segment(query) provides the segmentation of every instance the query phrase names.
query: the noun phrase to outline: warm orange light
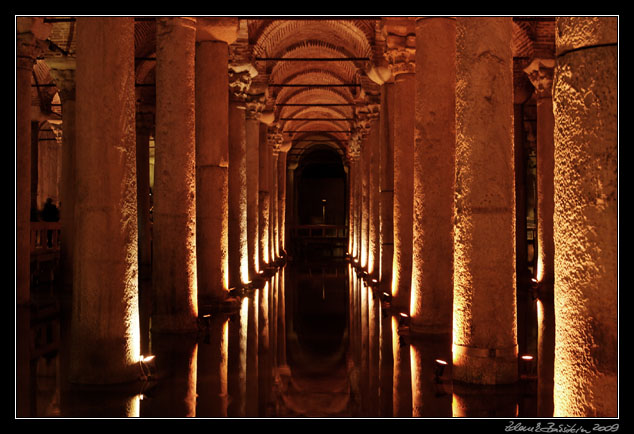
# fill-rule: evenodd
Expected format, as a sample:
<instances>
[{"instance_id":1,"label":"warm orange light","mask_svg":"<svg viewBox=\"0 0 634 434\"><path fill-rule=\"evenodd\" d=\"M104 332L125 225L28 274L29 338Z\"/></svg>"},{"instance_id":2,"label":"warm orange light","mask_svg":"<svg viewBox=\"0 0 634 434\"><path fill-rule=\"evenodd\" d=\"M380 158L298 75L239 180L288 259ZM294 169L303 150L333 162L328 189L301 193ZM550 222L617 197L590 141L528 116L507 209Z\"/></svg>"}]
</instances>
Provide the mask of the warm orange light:
<instances>
[{"instance_id":1,"label":"warm orange light","mask_svg":"<svg viewBox=\"0 0 634 434\"><path fill-rule=\"evenodd\" d=\"M435 362L442 365L447 365L447 362L443 360L439 359L436 359Z\"/></svg>"},{"instance_id":2,"label":"warm orange light","mask_svg":"<svg viewBox=\"0 0 634 434\"><path fill-rule=\"evenodd\" d=\"M521 359L527 361L532 361L534 359L533 356L529 355L525 355L521 356Z\"/></svg>"}]
</instances>

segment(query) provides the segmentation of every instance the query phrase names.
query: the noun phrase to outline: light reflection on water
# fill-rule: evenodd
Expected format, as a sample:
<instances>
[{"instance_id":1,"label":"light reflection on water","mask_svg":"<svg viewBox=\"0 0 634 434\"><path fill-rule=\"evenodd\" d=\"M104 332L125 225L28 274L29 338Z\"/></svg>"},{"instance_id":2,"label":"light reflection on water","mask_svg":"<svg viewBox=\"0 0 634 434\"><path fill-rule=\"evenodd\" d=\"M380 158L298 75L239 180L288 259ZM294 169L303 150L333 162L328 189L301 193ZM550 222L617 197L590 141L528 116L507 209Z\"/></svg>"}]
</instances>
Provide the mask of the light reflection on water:
<instances>
[{"instance_id":1,"label":"light reflection on water","mask_svg":"<svg viewBox=\"0 0 634 434\"><path fill-rule=\"evenodd\" d=\"M102 387L72 387L67 383L69 298L48 294L33 298L42 306L57 306L57 315L51 316L37 336L45 342L47 337L55 344L52 350L30 361L32 354L24 343L31 319L42 316L41 312L18 308L16 327L16 412L17 417L108 418L187 418L343 417L358 418L426 417L435 418L472 417L534 417L536 399L533 381L524 381L512 387L482 389L451 383L451 365L438 372L436 359L451 360L449 338L421 339L409 337L398 316L392 315L374 291L347 266L302 268L291 263L267 280L264 286L245 295L236 312L212 314L204 323L198 336L153 334L146 338L147 353L155 355L155 376L149 381L124 386Z\"/></svg>"}]
</instances>

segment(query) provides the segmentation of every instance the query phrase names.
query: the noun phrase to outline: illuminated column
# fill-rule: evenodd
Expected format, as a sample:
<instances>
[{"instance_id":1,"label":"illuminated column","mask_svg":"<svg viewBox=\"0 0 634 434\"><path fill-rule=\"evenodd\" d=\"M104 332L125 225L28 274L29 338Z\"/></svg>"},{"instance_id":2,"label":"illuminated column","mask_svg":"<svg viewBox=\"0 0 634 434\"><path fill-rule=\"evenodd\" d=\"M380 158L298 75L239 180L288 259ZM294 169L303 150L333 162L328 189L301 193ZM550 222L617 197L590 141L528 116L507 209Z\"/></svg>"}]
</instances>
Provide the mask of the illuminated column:
<instances>
[{"instance_id":1,"label":"illuminated column","mask_svg":"<svg viewBox=\"0 0 634 434\"><path fill-rule=\"evenodd\" d=\"M63 287L66 292L71 292L73 276L72 266L73 258L74 211L75 193L75 150L76 146L75 109L76 94L75 89L75 75L76 63L74 58L68 59L54 58L47 60L52 76L58 89L62 106L62 165L60 183L60 224L63 235L61 239L60 254L60 274Z\"/></svg>"},{"instance_id":2,"label":"illuminated column","mask_svg":"<svg viewBox=\"0 0 634 434\"><path fill-rule=\"evenodd\" d=\"M453 209L454 187L455 121L455 17L417 18L416 25L416 144L414 151L414 207L412 284L411 305L411 331L419 333L451 333L453 286Z\"/></svg>"},{"instance_id":3,"label":"illuminated column","mask_svg":"<svg viewBox=\"0 0 634 434\"><path fill-rule=\"evenodd\" d=\"M277 209L278 217L278 250L281 254L286 248L285 244L286 218L286 188L287 158L287 154L291 147L292 143L290 142L286 142L280 147L280 151L278 155L277 169L278 183L278 205Z\"/></svg>"},{"instance_id":4,"label":"illuminated column","mask_svg":"<svg viewBox=\"0 0 634 434\"><path fill-rule=\"evenodd\" d=\"M259 342L259 338L258 334L259 330L258 319L260 300L260 290L255 288L255 291L247 297L248 303L247 312L248 310L248 320L246 336L247 343L246 366L246 417L258 417L258 401L259 391L258 387L259 383L258 370L259 361L258 356Z\"/></svg>"},{"instance_id":5,"label":"illuminated column","mask_svg":"<svg viewBox=\"0 0 634 434\"><path fill-rule=\"evenodd\" d=\"M198 291L198 298L201 305L215 305L225 299L229 288L229 258L228 247L229 225L228 197L229 173L229 121L228 106L229 102L228 61L229 44L233 42L237 35L237 19L209 18L197 18L196 51L196 179L196 239Z\"/></svg>"},{"instance_id":6,"label":"illuminated column","mask_svg":"<svg viewBox=\"0 0 634 434\"><path fill-rule=\"evenodd\" d=\"M392 334L393 358L393 417L411 417L412 413L411 363L410 346L399 333L399 315L392 315L392 325L391 330Z\"/></svg>"},{"instance_id":7,"label":"illuminated column","mask_svg":"<svg viewBox=\"0 0 634 434\"><path fill-rule=\"evenodd\" d=\"M392 268L393 260L393 126L393 83L387 83L383 84L381 98L379 158L379 162L380 216L379 228L380 246L380 284L381 292L391 293Z\"/></svg>"},{"instance_id":8,"label":"illuminated column","mask_svg":"<svg viewBox=\"0 0 634 434\"><path fill-rule=\"evenodd\" d=\"M153 227L153 281L155 301L152 322L152 331L179 331L189 332L197 330L196 222L195 101L195 59L196 21L189 18L157 18L157 28L155 160Z\"/></svg>"},{"instance_id":9,"label":"illuminated column","mask_svg":"<svg viewBox=\"0 0 634 434\"><path fill-rule=\"evenodd\" d=\"M398 309L409 310L412 265L413 209L413 170L415 131L415 36L414 22L410 19L402 18L386 25L388 34L386 38L387 46L386 57L389 61L394 79L394 189L393 204L394 216L393 225L394 243L392 277L392 305Z\"/></svg>"},{"instance_id":10,"label":"illuminated column","mask_svg":"<svg viewBox=\"0 0 634 434\"><path fill-rule=\"evenodd\" d=\"M248 269L247 214L246 133L245 123L246 119L246 92L251 81L251 77L248 71L237 71L230 68L229 75L229 83L231 88L229 106L229 185L228 189L229 197L229 287L239 287L243 284L249 282Z\"/></svg>"},{"instance_id":11,"label":"illuminated column","mask_svg":"<svg viewBox=\"0 0 634 434\"><path fill-rule=\"evenodd\" d=\"M616 17L557 18L556 65L553 99L555 122L554 177L555 193L554 223L555 279L554 293L557 322L555 342L554 417L615 417L618 413L618 150L618 22Z\"/></svg>"},{"instance_id":12,"label":"illuminated column","mask_svg":"<svg viewBox=\"0 0 634 434\"><path fill-rule=\"evenodd\" d=\"M37 39L45 39L49 31L43 31L47 28L41 23L42 18L32 18L18 17L16 21L17 36L16 83L16 216L16 297L18 304L26 304L30 302L30 210L31 188L31 81L35 60Z\"/></svg>"},{"instance_id":13,"label":"illuminated column","mask_svg":"<svg viewBox=\"0 0 634 434\"><path fill-rule=\"evenodd\" d=\"M534 86L537 105L537 265L535 278L538 283L538 364L538 402L540 413L548 417L552 417L552 398L554 367L555 325L554 298L554 250L553 227L554 199L554 121L552 97L552 88L554 59L535 59L525 70Z\"/></svg>"},{"instance_id":14,"label":"illuminated column","mask_svg":"<svg viewBox=\"0 0 634 434\"><path fill-rule=\"evenodd\" d=\"M513 72L511 48L512 22L510 18L469 18L457 18L456 35L456 123L454 271L453 378L462 382L482 384L499 384L512 383L517 380L516 301L515 280L515 209L513 130Z\"/></svg>"},{"instance_id":15,"label":"illuminated column","mask_svg":"<svg viewBox=\"0 0 634 434\"><path fill-rule=\"evenodd\" d=\"M278 177L277 172L279 155L282 142L282 134L279 132L276 126L269 135L268 139L270 147L270 164L268 168L269 173L270 201L269 237L270 261L274 261L279 257L278 216Z\"/></svg>"},{"instance_id":16,"label":"illuminated column","mask_svg":"<svg viewBox=\"0 0 634 434\"><path fill-rule=\"evenodd\" d=\"M369 182L368 186L369 196L369 206L368 265L368 272L372 278L379 278L380 243L379 234L380 227L379 204L379 148L380 144L379 111L379 104L373 104L368 106L369 110L369 120L370 124L367 142L367 151L369 155Z\"/></svg>"},{"instance_id":17,"label":"illuminated column","mask_svg":"<svg viewBox=\"0 0 634 434\"><path fill-rule=\"evenodd\" d=\"M258 203L259 217L258 215L259 251L259 257L263 267L271 262L269 229L270 221L270 172L269 168L270 164L270 156L268 135L267 133L268 127L264 124L260 124L259 160L259 182Z\"/></svg>"},{"instance_id":18,"label":"illuminated column","mask_svg":"<svg viewBox=\"0 0 634 434\"><path fill-rule=\"evenodd\" d=\"M350 240L349 244L351 257L358 261L359 259L358 252L359 236L357 228L358 226L358 204L359 200L357 187L358 183L359 162L360 152L360 145L356 136L353 136L350 140L348 148L349 172L349 236Z\"/></svg>"},{"instance_id":19,"label":"illuminated column","mask_svg":"<svg viewBox=\"0 0 634 434\"><path fill-rule=\"evenodd\" d=\"M367 115L362 111L364 106L356 107L355 134L360 145L361 149L356 167L356 176L357 180L356 185L358 202L357 210L358 252L359 264L363 270L367 269L368 243L368 227L369 222L368 207L369 203L368 190L368 179L369 171L368 165L369 161L367 148L368 124Z\"/></svg>"},{"instance_id":20,"label":"illuminated column","mask_svg":"<svg viewBox=\"0 0 634 434\"><path fill-rule=\"evenodd\" d=\"M248 268L251 281L261 269L258 251L259 241L259 201L258 203L260 173L259 172L260 124L259 119L264 106L258 97L250 96L247 102L246 121L246 151L247 185L247 225L248 257Z\"/></svg>"},{"instance_id":21,"label":"illuminated column","mask_svg":"<svg viewBox=\"0 0 634 434\"><path fill-rule=\"evenodd\" d=\"M134 41L134 18L86 18L77 18L76 121L77 119L75 240L73 299L71 326L72 333L70 374L71 382L89 384L113 384L136 380L139 375L138 363L140 354L137 291L138 272L135 134ZM96 100L109 102L104 106L95 104Z\"/></svg>"}]
</instances>

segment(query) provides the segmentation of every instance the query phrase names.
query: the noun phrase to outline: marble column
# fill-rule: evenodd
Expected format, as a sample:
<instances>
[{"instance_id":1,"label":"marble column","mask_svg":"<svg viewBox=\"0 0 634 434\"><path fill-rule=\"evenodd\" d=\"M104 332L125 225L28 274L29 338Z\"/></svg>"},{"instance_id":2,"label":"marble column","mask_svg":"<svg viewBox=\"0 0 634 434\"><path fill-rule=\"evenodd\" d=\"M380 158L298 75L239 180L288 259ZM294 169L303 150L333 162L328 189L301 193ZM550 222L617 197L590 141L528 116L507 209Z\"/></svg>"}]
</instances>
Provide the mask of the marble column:
<instances>
[{"instance_id":1,"label":"marble column","mask_svg":"<svg viewBox=\"0 0 634 434\"><path fill-rule=\"evenodd\" d=\"M246 153L246 92L250 83L250 74L246 71L236 71L229 67L229 84L230 88L229 105L229 183L228 187L229 201L229 209L228 213L229 223L229 284L230 288L239 287L249 282L248 264L247 223L247 176Z\"/></svg>"},{"instance_id":2,"label":"marble column","mask_svg":"<svg viewBox=\"0 0 634 434\"><path fill-rule=\"evenodd\" d=\"M278 178L277 174L278 168L278 161L280 150L282 143L282 134L278 132L277 127L273 127L270 132L267 139L269 143L269 165L268 169L269 173L269 252L270 261L273 262L277 260L279 256L278 217Z\"/></svg>"},{"instance_id":3,"label":"marble column","mask_svg":"<svg viewBox=\"0 0 634 434\"><path fill-rule=\"evenodd\" d=\"M137 380L139 376L140 349L137 286L138 282L135 123L134 56L134 18L77 18L76 121L76 182L73 303L71 326L72 331L70 377L70 382L89 384L113 384Z\"/></svg>"},{"instance_id":4,"label":"marble column","mask_svg":"<svg viewBox=\"0 0 634 434\"><path fill-rule=\"evenodd\" d=\"M539 415L552 417L552 398L554 367L555 325L554 298L554 281L555 277L554 260L553 220L554 206L554 121L552 97L552 88L554 59L536 59L525 69L535 89L535 95L537 102L537 248L537 266L535 276L538 287L538 332L537 343L538 405Z\"/></svg>"},{"instance_id":5,"label":"marble column","mask_svg":"<svg viewBox=\"0 0 634 434\"><path fill-rule=\"evenodd\" d=\"M412 316L410 330L417 333L451 333L453 286L453 209L454 187L455 121L455 34L456 19L448 17L417 18L416 25L416 144L414 151L414 203L412 288L410 312Z\"/></svg>"},{"instance_id":6,"label":"marble column","mask_svg":"<svg viewBox=\"0 0 634 434\"><path fill-rule=\"evenodd\" d=\"M228 208L229 134L229 86L227 70L228 66L229 46L237 36L237 19L213 18L197 18L196 69L196 230L198 297L200 305L212 308L227 297L229 286L228 230L229 225Z\"/></svg>"},{"instance_id":7,"label":"marble column","mask_svg":"<svg viewBox=\"0 0 634 434\"><path fill-rule=\"evenodd\" d=\"M65 292L70 292L72 288L73 273L72 269L73 259L74 210L75 196L75 172L76 168L75 155L76 144L75 107L76 102L75 79L76 62L74 58L68 59L53 58L47 60L51 74L57 86L62 106L62 164L60 182L60 222L62 235L60 250L60 276L62 287Z\"/></svg>"},{"instance_id":8,"label":"marble column","mask_svg":"<svg viewBox=\"0 0 634 434\"><path fill-rule=\"evenodd\" d=\"M394 126L393 119L393 83L387 82L382 86L381 101L379 159L379 188L380 192L379 215L380 266L379 277L381 292L391 294L391 290L393 255L393 130Z\"/></svg>"},{"instance_id":9,"label":"marble column","mask_svg":"<svg viewBox=\"0 0 634 434\"><path fill-rule=\"evenodd\" d=\"M268 134L267 135L268 127L264 124L260 124L259 161L259 177L258 208L259 212L258 219L258 226L259 244L258 248L260 261L263 267L267 266L271 262L269 229L270 221L270 156Z\"/></svg>"},{"instance_id":10,"label":"marble column","mask_svg":"<svg viewBox=\"0 0 634 434\"><path fill-rule=\"evenodd\" d=\"M368 237L368 266L367 271L371 277L378 280L379 276L380 244L379 234L380 226L379 201L379 183L380 179L379 162L380 131L379 124L379 111L380 109L378 104L373 104L368 106L370 111L369 114L369 134L367 139L368 165L369 179L368 183L369 199L368 212L369 216Z\"/></svg>"},{"instance_id":11,"label":"marble column","mask_svg":"<svg viewBox=\"0 0 634 434\"><path fill-rule=\"evenodd\" d=\"M196 131L195 112L195 57L196 23L193 18L157 18L156 105L156 119L153 230L153 281L155 301L152 322L152 332L191 332L196 330L198 312L196 264L196 200L195 135Z\"/></svg>"},{"instance_id":12,"label":"marble column","mask_svg":"<svg viewBox=\"0 0 634 434\"><path fill-rule=\"evenodd\" d=\"M386 39L387 47L386 54L394 79L394 146L393 150L394 178L394 187L393 204L394 218L393 223L394 245L392 275L392 306L400 310L409 312L412 265L413 209L413 170L415 131L415 35L414 21L404 18L386 25L387 35Z\"/></svg>"},{"instance_id":13,"label":"marble column","mask_svg":"<svg viewBox=\"0 0 634 434\"><path fill-rule=\"evenodd\" d=\"M554 417L616 417L618 413L618 130L618 17L571 17L557 18L556 59L553 99L555 122L554 165L554 224L555 314L557 318L555 341Z\"/></svg>"},{"instance_id":14,"label":"marble column","mask_svg":"<svg viewBox=\"0 0 634 434\"><path fill-rule=\"evenodd\" d=\"M517 378L516 299L515 274L515 208L513 129L513 71L511 47L512 21L507 17L486 18L458 17L456 28L456 127L454 261L453 358L453 379L463 382L481 384L502 384L515 382Z\"/></svg>"},{"instance_id":15,"label":"marble column","mask_svg":"<svg viewBox=\"0 0 634 434\"><path fill-rule=\"evenodd\" d=\"M259 171L260 125L259 118L264 106L263 102L251 95L247 103L246 120L246 155L247 177L247 222L248 254L248 265L250 280L253 280L262 269L258 247L260 243L259 234L259 193L260 189L259 185L260 175Z\"/></svg>"},{"instance_id":16,"label":"marble column","mask_svg":"<svg viewBox=\"0 0 634 434\"><path fill-rule=\"evenodd\" d=\"M291 142L284 142L280 148L277 165L278 187L278 204L277 208L278 216L277 220L278 226L278 237L279 255L282 256L286 250L285 240L286 226L286 193L287 155L291 147Z\"/></svg>"}]
</instances>

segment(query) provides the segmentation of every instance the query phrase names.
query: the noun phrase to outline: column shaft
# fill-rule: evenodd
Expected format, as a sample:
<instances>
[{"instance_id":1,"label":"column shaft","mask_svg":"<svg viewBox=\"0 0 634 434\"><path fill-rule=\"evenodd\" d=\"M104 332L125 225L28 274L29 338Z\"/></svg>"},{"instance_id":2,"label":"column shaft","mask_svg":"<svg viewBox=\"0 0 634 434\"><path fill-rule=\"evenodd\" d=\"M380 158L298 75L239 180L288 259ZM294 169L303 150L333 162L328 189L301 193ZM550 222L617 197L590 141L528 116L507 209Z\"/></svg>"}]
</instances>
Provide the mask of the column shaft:
<instances>
[{"instance_id":1,"label":"column shaft","mask_svg":"<svg viewBox=\"0 0 634 434\"><path fill-rule=\"evenodd\" d=\"M228 111L229 97L227 68L228 60L228 44L221 41L197 41L196 48L196 235L198 277L198 292L201 303L214 303L225 298L229 287L228 268L229 264L228 247L228 176L229 154L229 118Z\"/></svg>"},{"instance_id":2,"label":"column shaft","mask_svg":"<svg viewBox=\"0 0 634 434\"><path fill-rule=\"evenodd\" d=\"M246 157L245 107L244 102L231 98L229 104L229 185L228 189L229 195L229 283L230 287L237 287L249 281L248 268L247 221L247 190Z\"/></svg>"},{"instance_id":3,"label":"column shaft","mask_svg":"<svg viewBox=\"0 0 634 434\"><path fill-rule=\"evenodd\" d=\"M453 291L453 216L455 129L455 19L442 18L419 18L416 25L417 42L416 63L416 144L414 152L414 191L413 252L411 308L411 330L417 332L450 333Z\"/></svg>"},{"instance_id":4,"label":"column shaft","mask_svg":"<svg viewBox=\"0 0 634 434\"><path fill-rule=\"evenodd\" d=\"M555 187L554 214L555 313L556 319L554 393L554 416L597 417L615 417L618 413L618 101L618 19L610 17L592 18L557 18L558 38L556 42L557 55L553 99L555 119L554 182Z\"/></svg>"},{"instance_id":5,"label":"column shaft","mask_svg":"<svg viewBox=\"0 0 634 434\"><path fill-rule=\"evenodd\" d=\"M159 18L157 23L156 106L156 127L153 228L153 281L155 301L152 329L156 331L191 331L197 328L196 226L195 111L195 43L196 29L194 19L182 18Z\"/></svg>"},{"instance_id":6,"label":"column shaft","mask_svg":"<svg viewBox=\"0 0 634 434\"><path fill-rule=\"evenodd\" d=\"M516 382L517 377L517 362L514 219L515 213L513 130L513 107L512 56L510 46L512 34L511 18L458 18L456 32L456 125L454 271L453 352L454 366L453 375L455 380L483 384L500 384Z\"/></svg>"},{"instance_id":7,"label":"column shaft","mask_svg":"<svg viewBox=\"0 0 634 434\"><path fill-rule=\"evenodd\" d=\"M379 227L380 249L380 264L379 279L381 283L382 292L392 293L390 289L392 277L393 251L393 130L394 126L393 119L393 83L385 83L382 88L380 122L379 160L380 218Z\"/></svg>"},{"instance_id":8,"label":"column shaft","mask_svg":"<svg viewBox=\"0 0 634 434\"><path fill-rule=\"evenodd\" d=\"M412 98L415 93L415 73L405 72L397 74L394 80L394 202L393 206L394 214L393 226L394 240L394 251L392 273L392 304L398 308L409 310L412 266L413 208L413 166L415 123L415 113Z\"/></svg>"},{"instance_id":9,"label":"column shaft","mask_svg":"<svg viewBox=\"0 0 634 434\"><path fill-rule=\"evenodd\" d=\"M72 382L100 384L133 381L138 377L139 335L137 284L138 279L135 132L134 47L134 23L132 18L77 18L77 69L76 73L77 111L76 188L73 302L71 325L72 332L70 377Z\"/></svg>"},{"instance_id":10,"label":"column shaft","mask_svg":"<svg viewBox=\"0 0 634 434\"><path fill-rule=\"evenodd\" d=\"M259 212L258 221L259 243L259 257L262 265L270 264L269 232L270 210L270 199L269 184L270 172L269 168L270 162L270 154L266 131L268 127L264 124L260 124L260 139L258 151L259 153L259 187L258 208Z\"/></svg>"},{"instance_id":11,"label":"column shaft","mask_svg":"<svg viewBox=\"0 0 634 434\"><path fill-rule=\"evenodd\" d=\"M278 164L277 168L278 176L278 242L280 255L286 248L285 242L286 222L286 183L287 161L287 151L280 151L278 158Z\"/></svg>"},{"instance_id":12,"label":"column shaft","mask_svg":"<svg viewBox=\"0 0 634 434\"><path fill-rule=\"evenodd\" d=\"M259 120L247 115L246 126L246 155L247 177L247 222L248 254L248 264L250 280L254 278L261 269L258 252L259 238L258 230L259 224L259 204L258 200L259 190L259 141L260 137Z\"/></svg>"}]
</instances>

